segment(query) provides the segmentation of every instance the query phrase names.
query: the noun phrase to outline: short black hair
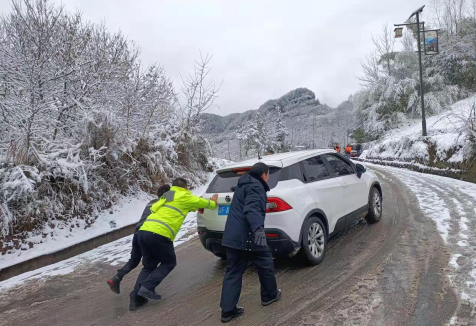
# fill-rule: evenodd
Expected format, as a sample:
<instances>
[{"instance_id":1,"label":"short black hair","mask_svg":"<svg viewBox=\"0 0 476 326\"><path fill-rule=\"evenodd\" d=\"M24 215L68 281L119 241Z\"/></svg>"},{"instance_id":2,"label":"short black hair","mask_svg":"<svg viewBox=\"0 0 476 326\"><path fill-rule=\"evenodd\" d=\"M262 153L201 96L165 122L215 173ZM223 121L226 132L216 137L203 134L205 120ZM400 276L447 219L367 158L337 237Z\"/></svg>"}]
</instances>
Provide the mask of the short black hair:
<instances>
[{"instance_id":1,"label":"short black hair","mask_svg":"<svg viewBox=\"0 0 476 326\"><path fill-rule=\"evenodd\" d=\"M158 188L157 195L159 198L163 196L162 195L170 190L170 186L168 185L162 185Z\"/></svg>"},{"instance_id":2,"label":"short black hair","mask_svg":"<svg viewBox=\"0 0 476 326\"><path fill-rule=\"evenodd\" d=\"M172 186L174 186L179 187L187 189L188 184L186 180L183 178L177 178L173 181Z\"/></svg>"},{"instance_id":3,"label":"short black hair","mask_svg":"<svg viewBox=\"0 0 476 326\"><path fill-rule=\"evenodd\" d=\"M255 164L254 164L249 173L250 175L255 176L259 178L261 177L263 173L266 174L270 173L269 172L269 167L264 163L260 162Z\"/></svg>"}]
</instances>

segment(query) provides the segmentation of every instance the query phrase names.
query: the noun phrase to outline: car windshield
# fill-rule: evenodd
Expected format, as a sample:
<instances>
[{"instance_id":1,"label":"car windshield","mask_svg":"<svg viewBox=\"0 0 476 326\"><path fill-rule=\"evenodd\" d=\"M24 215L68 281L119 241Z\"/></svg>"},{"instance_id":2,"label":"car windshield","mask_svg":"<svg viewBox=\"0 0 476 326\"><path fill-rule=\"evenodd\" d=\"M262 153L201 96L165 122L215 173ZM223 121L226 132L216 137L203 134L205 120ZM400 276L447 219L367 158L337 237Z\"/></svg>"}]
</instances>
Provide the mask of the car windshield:
<instances>
[{"instance_id":1,"label":"car windshield","mask_svg":"<svg viewBox=\"0 0 476 326\"><path fill-rule=\"evenodd\" d=\"M223 193L234 192L236 186L240 177L248 173L248 171L241 169L232 169L234 170L221 172L216 175L210 184L207 190L207 193ZM270 189L274 188L278 184L281 169L276 167L270 167L270 176L268 181L268 185Z\"/></svg>"}]
</instances>

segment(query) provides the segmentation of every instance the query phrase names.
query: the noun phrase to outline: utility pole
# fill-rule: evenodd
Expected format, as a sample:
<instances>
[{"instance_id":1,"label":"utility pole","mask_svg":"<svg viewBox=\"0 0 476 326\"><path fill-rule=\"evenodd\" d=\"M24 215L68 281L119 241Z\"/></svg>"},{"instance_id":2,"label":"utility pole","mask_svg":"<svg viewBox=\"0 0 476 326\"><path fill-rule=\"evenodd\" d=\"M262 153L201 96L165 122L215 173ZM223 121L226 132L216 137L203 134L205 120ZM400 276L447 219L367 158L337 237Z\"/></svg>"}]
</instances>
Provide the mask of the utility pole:
<instances>
[{"instance_id":1,"label":"utility pole","mask_svg":"<svg viewBox=\"0 0 476 326\"><path fill-rule=\"evenodd\" d=\"M427 136L426 119L424 100L424 94L423 75L422 52L421 47L420 24L419 14L423 11L424 5L422 8L413 13L410 19L416 12L417 27L418 31L417 36L418 34L418 46L419 64L420 86L421 105L422 115L422 136ZM424 22L423 25L423 39L425 39L424 30Z\"/></svg>"},{"instance_id":2,"label":"utility pole","mask_svg":"<svg viewBox=\"0 0 476 326\"><path fill-rule=\"evenodd\" d=\"M416 16L416 23L395 24L395 26L402 26L417 25L417 40L418 46L419 66L420 88L421 105L422 119L422 136L427 136L426 117L424 101L424 95L423 72L422 56L421 41L421 37L420 33L423 32L423 41L425 38L425 33L424 22L420 22L420 16L425 6L423 6L418 9L414 11L407 21L408 21L414 16ZM400 30L399 38L401 35L401 27ZM422 29L420 29L420 24L422 25ZM397 33L397 28L396 31Z\"/></svg>"}]
</instances>

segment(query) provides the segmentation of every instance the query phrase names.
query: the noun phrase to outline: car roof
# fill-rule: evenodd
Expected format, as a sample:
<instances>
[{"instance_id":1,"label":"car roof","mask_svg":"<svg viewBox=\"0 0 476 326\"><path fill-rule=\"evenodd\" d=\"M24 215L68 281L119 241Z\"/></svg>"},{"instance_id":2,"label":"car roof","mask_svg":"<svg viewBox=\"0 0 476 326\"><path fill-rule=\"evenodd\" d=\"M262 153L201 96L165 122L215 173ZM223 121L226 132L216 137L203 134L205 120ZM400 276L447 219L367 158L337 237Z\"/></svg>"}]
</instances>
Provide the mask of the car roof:
<instances>
[{"instance_id":1,"label":"car roof","mask_svg":"<svg viewBox=\"0 0 476 326\"><path fill-rule=\"evenodd\" d=\"M325 149L318 149L298 151L275 154L271 155L267 155L261 158L262 159L255 158L240 162L235 163L218 170L217 172L230 170L234 168L246 167L250 167L259 162L265 163L269 166L282 168L296 163L306 158L311 157L322 154L336 152L332 149L327 148Z\"/></svg>"}]
</instances>

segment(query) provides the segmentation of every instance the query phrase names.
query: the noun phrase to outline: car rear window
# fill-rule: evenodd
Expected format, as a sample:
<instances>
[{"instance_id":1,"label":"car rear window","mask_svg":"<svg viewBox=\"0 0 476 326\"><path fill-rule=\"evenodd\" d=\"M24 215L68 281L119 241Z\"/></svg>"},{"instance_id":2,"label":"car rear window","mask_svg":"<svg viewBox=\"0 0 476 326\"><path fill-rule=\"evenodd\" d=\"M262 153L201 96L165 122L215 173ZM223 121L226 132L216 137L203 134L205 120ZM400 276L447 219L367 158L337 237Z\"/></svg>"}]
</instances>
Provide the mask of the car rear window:
<instances>
[{"instance_id":1,"label":"car rear window","mask_svg":"<svg viewBox=\"0 0 476 326\"><path fill-rule=\"evenodd\" d=\"M238 180L241 176L245 175L249 171L225 171L217 174L212 181L207 189L207 193L223 193L234 192L236 185L237 187ZM268 181L268 185L270 189L275 188L278 182L281 170L280 168L270 167L270 176Z\"/></svg>"},{"instance_id":2,"label":"car rear window","mask_svg":"<svg viewBox=\"0 0 476 326\"><path fill-rule=\"evenodd\" d=\"M295 164L291 165L282 169L280 173L280 177L279 181L283 181L295 179L302 181L304 180L302 171L300 166L298 162Z\"/></svg>"}]
</instances>

